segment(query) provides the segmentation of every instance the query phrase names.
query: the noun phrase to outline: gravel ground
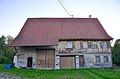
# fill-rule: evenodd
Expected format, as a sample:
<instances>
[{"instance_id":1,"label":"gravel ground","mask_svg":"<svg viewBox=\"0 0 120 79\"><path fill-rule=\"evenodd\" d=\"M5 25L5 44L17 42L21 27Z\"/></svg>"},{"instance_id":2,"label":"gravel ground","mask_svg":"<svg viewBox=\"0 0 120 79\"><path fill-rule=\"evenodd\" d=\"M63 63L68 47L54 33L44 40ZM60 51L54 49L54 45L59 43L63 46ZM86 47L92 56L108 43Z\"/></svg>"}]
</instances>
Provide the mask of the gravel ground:
<instances>
[{"instance_id":1,"label":"gravel ground","mask_svg":"<svg viewBox=\"0 0 120 79\"><path fill-rule=\"evenodd\" d=\"M0 79L22 79L19 77L10 75L2 73L0 73Z\"/></svg>"}]
</instances>

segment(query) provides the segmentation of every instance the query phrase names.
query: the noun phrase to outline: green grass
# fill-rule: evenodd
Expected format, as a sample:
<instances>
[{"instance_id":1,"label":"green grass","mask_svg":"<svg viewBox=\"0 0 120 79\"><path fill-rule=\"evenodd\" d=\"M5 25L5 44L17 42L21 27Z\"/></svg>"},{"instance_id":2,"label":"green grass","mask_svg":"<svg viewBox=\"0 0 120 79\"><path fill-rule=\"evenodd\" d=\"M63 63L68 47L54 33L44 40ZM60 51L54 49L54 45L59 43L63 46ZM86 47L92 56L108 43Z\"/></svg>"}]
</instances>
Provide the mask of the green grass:
<instances>
[{"instance_id":1,"label":"green grass","mask_svg":"<svg viewBox=\"0 0 120 79\"><path fill-rule=\"evenodd\" d=\"M119 68L117 69L101 68L97 69L98 68L92 68L76 69L69 69L53 70L45 70L29 69L21 69L13 68L9 70L5 70L3 67L3 65L0 65L0 73L3 73L13 75L22 77L22 79L120 79L120 70Z\"/></svg>"}]
</instances>

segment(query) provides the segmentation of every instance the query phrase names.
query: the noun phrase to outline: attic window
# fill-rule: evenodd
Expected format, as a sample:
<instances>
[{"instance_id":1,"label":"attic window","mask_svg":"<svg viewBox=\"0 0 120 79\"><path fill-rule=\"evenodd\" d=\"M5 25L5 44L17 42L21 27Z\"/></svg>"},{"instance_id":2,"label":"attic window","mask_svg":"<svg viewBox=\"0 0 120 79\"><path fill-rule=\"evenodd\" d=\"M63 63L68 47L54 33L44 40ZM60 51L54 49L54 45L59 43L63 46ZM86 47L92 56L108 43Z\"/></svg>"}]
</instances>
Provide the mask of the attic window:
<instances>
[{"instance_id":1,"label":"attic window","mask_svg":"<svg viewBox=\"0 0 120 79\"><path fill-rule=\"evenodd\" d=\"M72 41L67 41L66 49L67 48L73 48L73 44Z\"/></svg>"}]
</instances>

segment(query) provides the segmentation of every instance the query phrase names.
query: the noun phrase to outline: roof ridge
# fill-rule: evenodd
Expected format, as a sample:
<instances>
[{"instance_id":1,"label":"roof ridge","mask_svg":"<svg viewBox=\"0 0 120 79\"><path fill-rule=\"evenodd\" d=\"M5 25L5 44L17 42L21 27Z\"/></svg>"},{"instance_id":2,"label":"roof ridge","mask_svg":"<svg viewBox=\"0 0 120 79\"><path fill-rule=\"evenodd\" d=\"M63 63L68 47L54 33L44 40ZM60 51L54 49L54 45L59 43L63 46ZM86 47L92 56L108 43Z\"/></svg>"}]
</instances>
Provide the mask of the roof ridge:
<instances>
[{"instance_id":1,"label":"roof ridge","mask_svg":"<svg viewBox=\"0 0 120 79\"><path fill-rule=\"evenodd\" d=\"M32 17L27 19L99 19L97 18L88 18L76 17L73 18L69 17Z\"/></svg>"}]
</instances>

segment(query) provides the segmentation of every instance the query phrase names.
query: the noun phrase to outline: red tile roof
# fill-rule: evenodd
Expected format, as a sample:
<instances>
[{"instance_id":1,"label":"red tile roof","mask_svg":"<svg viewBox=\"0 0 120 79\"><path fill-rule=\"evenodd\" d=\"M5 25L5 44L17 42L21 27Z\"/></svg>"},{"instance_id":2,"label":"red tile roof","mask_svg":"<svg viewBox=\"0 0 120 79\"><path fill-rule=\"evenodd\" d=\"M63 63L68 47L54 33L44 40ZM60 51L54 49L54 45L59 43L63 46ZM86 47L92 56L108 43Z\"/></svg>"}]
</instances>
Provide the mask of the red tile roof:
<instances>
[{"instance_id":1,"label":"red tile roof","mask_svg":"<svg viewBox=\"0 0 120 79\"><path fill-rule=\"evenodd\" d=\"M109 36L104 29L101 24L98 20L97 18L28 18L20 32L16 38L15 38L11 44L11 46L38 46L53 45L57 45L60 39L61 40L68 40L66 39L70 40L71 38L71 40L75 39L82 40L112 40L112 37Z\"/></svg>"}]
</instances>

